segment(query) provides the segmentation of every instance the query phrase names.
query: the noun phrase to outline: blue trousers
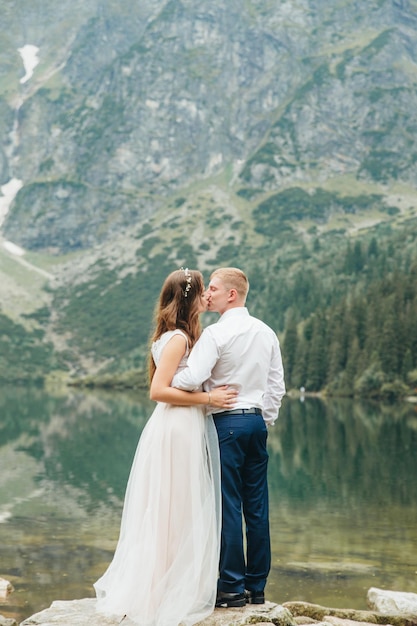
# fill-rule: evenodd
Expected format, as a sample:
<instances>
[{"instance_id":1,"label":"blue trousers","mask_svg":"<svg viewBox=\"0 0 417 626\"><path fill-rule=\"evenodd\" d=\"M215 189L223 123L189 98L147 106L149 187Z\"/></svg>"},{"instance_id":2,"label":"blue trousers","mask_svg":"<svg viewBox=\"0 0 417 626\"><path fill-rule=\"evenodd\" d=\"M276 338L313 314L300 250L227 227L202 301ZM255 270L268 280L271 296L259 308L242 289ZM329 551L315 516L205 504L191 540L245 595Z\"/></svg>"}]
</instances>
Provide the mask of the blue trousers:
<instances>
[{"instance_id":1,"label":"blue trousers","mask_svg":"<svg viewBox=\"0 0 417 626\"><path fill-rule=\"evenodd\" d=\"M218 589L225 592L236 592L241 593L246 589L253 591L264 591L271 563L267 474L268 454L266 446L267 438L267 428L262 416L254 414L230 415L217 417L213 415L219 439L222 483L222 526ZM242 513L245 521L246 533L246 560L243 540Z\"/></svg>"}]
</instances>

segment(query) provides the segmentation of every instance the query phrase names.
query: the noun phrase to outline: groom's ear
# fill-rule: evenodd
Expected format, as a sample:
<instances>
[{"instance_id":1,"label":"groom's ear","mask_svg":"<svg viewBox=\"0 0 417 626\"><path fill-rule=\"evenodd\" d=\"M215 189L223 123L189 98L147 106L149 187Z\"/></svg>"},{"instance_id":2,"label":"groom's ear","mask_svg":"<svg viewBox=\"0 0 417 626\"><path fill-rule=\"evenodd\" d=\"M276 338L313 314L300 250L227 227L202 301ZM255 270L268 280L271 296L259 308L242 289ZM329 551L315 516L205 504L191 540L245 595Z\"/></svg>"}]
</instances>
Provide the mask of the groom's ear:
<instances>
[{"instance_id":1,"label":"groom's ear","mask_svg":"<svg viewBox=\"0 0 417 626\"><path fill-rule=\"evenodd\" d=\"M232 287L229 291L229 296L228 301L230 302L234 302L237 300L238 296L237 290L233 288Z\"/></svg>"}]
</instances>

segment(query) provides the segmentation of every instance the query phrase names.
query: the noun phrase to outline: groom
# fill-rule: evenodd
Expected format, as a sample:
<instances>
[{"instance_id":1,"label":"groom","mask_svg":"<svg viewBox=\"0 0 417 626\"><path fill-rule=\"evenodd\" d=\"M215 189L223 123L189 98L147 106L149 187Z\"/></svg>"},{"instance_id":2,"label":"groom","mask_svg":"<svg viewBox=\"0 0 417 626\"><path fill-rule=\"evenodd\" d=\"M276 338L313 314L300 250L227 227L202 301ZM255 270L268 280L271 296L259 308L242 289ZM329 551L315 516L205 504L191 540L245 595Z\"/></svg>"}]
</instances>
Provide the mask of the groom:
<instances>
[{"instance_id":1,"label":"groom","mask_svg":"<svg viewBox=\"0 0 417 626\"><path fill-rule=\"evenodd\" d=\"M187 368L174 377L172 386L191 391L198 389L203 384L206 391L221 385L236 385L239 391L234 410L213 410L213 415L219 439L222 482L222 528L219 573L216 607L240 607L248 603L260 604L265 601L264 590L271 563L267 475L267 427L277 419L281 400L285 393L282 361L278 339L274 331L261 321L251 316L245 306L249 285L246 275L238 268L220 268L213 272L206 295L209 310L221 314L218 322L206 328L190 354ZM247 546L245 563L242 529L242 510L245 519Z\"/></svg>"}]
</instances>

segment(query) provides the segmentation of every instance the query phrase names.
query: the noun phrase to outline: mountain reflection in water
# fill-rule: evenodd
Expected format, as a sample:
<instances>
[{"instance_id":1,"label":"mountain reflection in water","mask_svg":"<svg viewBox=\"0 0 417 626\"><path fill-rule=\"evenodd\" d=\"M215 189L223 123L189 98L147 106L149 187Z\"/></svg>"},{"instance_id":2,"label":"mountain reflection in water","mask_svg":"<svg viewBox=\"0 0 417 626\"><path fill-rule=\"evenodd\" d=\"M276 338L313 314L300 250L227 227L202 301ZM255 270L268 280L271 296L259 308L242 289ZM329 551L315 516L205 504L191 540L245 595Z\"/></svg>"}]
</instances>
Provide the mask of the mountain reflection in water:
<instances>
[{"instance_id":1,"label":"mountain reflection in water","mask_svg":"<svg viewBox=\"0 0 417 626\"><path fill-rule=\"evenodd\" d=\"M277 424L269 430L269 473L273 562L267 590L268 599L280 603L290 600L302 600L337 607L366 608L366 592L371 586L414 592L417 576L417 482L417 414L414 407L404 402L390 405L344 400L307 399L303 402L285 398ZM12 582L15 591L5 599L0 598L0 613L19 621L50 605L52 601L94 596L92 584L103 572L112 556L118 534L124 491L138 438L154 406L145 396L118 393L48 392L39 389L9 387L0 391L0 576Z\"/></svg>"}]
</instances>

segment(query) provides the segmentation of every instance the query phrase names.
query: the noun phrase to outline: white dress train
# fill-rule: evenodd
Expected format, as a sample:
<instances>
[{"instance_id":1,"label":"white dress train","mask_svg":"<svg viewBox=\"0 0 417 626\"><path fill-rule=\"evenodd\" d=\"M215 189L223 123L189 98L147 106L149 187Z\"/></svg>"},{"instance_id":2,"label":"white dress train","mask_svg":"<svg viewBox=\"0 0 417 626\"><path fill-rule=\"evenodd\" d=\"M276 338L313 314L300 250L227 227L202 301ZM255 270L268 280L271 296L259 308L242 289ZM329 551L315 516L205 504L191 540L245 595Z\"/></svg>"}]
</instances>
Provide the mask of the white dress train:
<instances>
[{"instance_id":1,"label":"white dress train","mask_svg":"<svg viewBox=\"0 0 417 626\"><path fill-rule=\"evenodd\" d=\"M113 559L104 575L94 585L97 597L97 612L120 617L125 615L140 626L191 626L211 614L215 603L217 582L220 538L220 465L217 435L212 417L206 415L201 407L184 407L158 403L141 435L131 470L126 492L119 539ZM152 347L152 354L157 364L168 339L182 330L166 332ZM185 367L187 359L185 355L178 369Z\"/></svg>"}]
</instances>

